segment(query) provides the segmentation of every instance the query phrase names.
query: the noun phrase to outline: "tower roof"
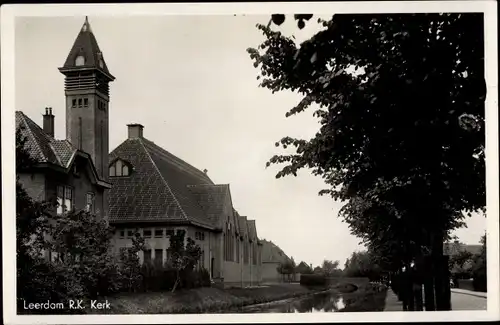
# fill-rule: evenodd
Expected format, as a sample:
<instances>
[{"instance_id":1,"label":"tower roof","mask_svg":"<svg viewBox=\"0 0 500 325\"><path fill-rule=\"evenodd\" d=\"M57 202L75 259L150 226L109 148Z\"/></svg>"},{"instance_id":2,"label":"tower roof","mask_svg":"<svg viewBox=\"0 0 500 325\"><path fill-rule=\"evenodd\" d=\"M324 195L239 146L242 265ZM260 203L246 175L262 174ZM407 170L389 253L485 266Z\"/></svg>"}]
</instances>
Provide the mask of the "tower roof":
<instances>
[{"instance_id":1,"label":"tower roof","mask_svg":"<svg viewBox=\"0 0 500 325\"><path fill-rule=\"evenodd\" d=\"M60 68L61 72L76 69L97 69L114 79L114 78L110 73L105 62L103 55L99 47L96 39L89 24L88 17L86 17L83 25L72 47L62 68ZM77 58L81 56L84 59L77 62Z\"/></svg>"}]
</instances>

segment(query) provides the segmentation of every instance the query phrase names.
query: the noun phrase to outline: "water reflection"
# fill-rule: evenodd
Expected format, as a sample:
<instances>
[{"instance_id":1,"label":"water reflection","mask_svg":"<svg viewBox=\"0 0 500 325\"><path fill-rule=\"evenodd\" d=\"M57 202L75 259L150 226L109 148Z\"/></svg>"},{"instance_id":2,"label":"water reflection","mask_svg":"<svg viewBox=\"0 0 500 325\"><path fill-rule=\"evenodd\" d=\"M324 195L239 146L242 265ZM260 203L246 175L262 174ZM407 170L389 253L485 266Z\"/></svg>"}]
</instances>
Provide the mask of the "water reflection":
<instances>
[{"instance_id":1,"label":"water reflection","mask_svg":"<svg viewBox=\"0 0 500 325\"><path fill-rule=\"evenodd\" d=\"M345 308L345 303L341 294L328 292L314 295L303 298L299 298L274 304L250 307L242 309L241 312L246 313L307 313L330 312L337 312Z\"/></svg>"}]
</instances>

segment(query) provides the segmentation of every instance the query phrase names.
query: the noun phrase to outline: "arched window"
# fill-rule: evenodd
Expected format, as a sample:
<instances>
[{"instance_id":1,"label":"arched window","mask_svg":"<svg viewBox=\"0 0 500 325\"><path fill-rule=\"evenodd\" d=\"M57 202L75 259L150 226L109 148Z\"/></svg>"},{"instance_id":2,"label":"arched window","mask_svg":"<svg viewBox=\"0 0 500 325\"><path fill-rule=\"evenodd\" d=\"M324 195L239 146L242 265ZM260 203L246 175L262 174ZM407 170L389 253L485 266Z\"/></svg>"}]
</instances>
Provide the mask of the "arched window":
<instances>
[{"instance_id":1,"label":"arched window","mask_svg":"<svg viewBox=\"0 0 500 325\"><path fill-rule=\"evenodd\" d=\"M109 166L109 176L111 177L130 176L130 175L132 171L132 166L130 166L130 164L119 159Z\"/></svg>"},{"instance_id":2,"label":"arched window","mask_svg":"<svg viewBox=\"0 0 500 325\"><path fill-rule=\"evenodd\" d=\"M85 60L84 56L80 55L75 59L75 66L83 66L85 64Z\"/></svg>"}]
</instances>

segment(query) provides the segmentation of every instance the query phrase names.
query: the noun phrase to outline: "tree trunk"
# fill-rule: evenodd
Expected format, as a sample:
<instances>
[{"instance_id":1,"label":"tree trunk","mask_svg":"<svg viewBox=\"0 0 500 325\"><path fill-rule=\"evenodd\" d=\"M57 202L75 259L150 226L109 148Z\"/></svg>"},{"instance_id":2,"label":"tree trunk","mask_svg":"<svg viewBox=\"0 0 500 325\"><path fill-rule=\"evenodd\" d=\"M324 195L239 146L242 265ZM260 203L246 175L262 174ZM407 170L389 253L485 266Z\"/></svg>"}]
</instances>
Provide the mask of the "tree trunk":
<instances>
[{"instance_id":1,"label":"tree trunk","mask_svg":"<svg viewBox=\"0 0 500 325\"><path fill-rule=\"evenodd\" d=\"M434 277L436 304L436 311L446 311L451 310L451 294L450 290L449 281L448 259L443 255L444 234L436 234L433 238L433 245L432 249L433 263L435 265L434 272Z\"/></svg>"},{"instance_id":2,"label":"tree trunk","mask_svg":"<svg viewBox=\"0 0 500 325\"><path fill-rule=\"evenodd\" d=\"M434 280L433 273L434 275L432 260L432 256L424 256L423 275L424 293L425 307L425 311L436 311L435 304Z\"/></svg>"}]
</instances>

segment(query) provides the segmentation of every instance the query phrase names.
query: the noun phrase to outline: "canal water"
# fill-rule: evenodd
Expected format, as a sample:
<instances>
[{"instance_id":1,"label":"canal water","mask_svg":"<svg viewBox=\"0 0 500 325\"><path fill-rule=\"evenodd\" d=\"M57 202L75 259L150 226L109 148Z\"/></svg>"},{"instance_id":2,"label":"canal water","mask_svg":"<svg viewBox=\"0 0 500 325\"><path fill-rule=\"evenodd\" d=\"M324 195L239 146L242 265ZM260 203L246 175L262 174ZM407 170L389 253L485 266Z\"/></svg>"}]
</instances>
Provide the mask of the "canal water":
<instances>
[{"instance_id":1,"label":"canal water","mask_svg":"<svg viewBox=\"0 0 500 325\"><path fill-rule=\"evenodd\" d=\"M241 309L240 312L245 313L311 313L334 312L342 311L345 306L343 296L338 293L324 292L300 298L291 299L273 303L250 306Z\"/></svg>"}]
</instances>

